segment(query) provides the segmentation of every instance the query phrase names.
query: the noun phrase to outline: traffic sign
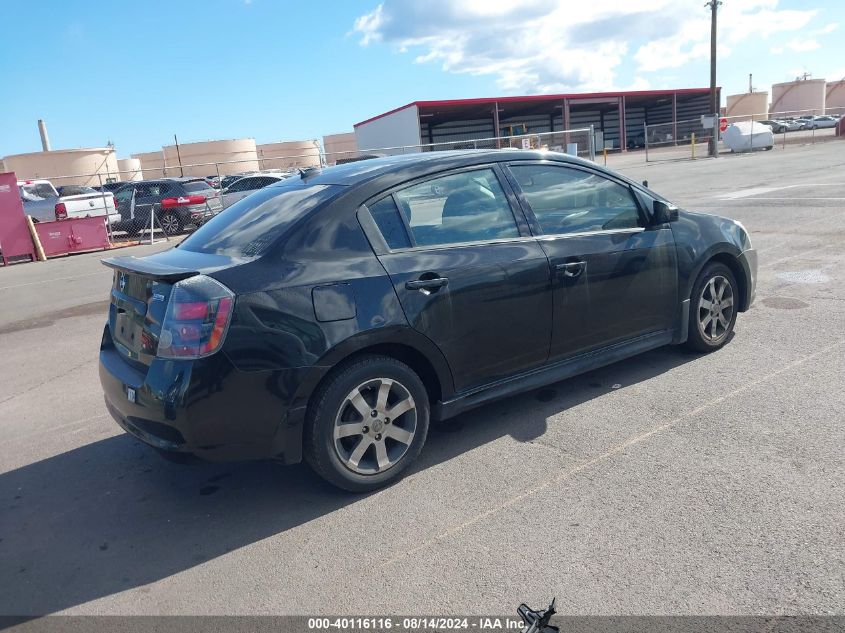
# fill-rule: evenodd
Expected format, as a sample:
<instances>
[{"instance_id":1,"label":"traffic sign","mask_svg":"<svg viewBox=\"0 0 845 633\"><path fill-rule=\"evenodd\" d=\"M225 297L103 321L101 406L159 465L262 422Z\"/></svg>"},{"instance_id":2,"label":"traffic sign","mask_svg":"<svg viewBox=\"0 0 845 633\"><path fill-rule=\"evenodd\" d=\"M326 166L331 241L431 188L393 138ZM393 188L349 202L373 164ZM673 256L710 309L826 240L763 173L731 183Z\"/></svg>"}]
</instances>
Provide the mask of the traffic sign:
<instances>
[{"instance_id":1,"label":"traffic sign","mask_svg":"<svg viewBox=\"0 0 845 633\"><path fill-rule=\"evenodd\" d=\"M725 132L728 126L727 118L722 117L719 122L720 124L719 126L720 132Z\"/></svg>"}]
</instances>

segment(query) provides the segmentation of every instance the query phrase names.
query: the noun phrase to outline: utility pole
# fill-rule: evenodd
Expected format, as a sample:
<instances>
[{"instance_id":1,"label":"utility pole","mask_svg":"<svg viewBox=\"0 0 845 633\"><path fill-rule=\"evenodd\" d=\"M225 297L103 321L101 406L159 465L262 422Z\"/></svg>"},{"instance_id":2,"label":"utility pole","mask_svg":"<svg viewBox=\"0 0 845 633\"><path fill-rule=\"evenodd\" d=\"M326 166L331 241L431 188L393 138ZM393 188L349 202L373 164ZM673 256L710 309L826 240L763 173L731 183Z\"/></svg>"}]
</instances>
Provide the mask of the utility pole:
<instances>
[{"instance_id":1,"label":"utility pole","mask_svg":"<svg viewBox=\"0 0 845 633\"><path fill-rule=\"evenodd\" d=\"M714 119L713 130L710 137L710 154L713 158L718 156L718 136L720 114L719 109L719 101L717 97L716 78L717 42L717 7L723 3L719 0L711 0L704 5L711 7L711 57L710 80L710 109Z\"/></svg>"},{"instance_id":2,"label":"utility pole","mask_svg":"<svg viewBox=\"0 0 845 633\"><path fill-rule=\"evenodd\" d=\"M178 140L176 134L174 134L175 148L176 146L177 156L177 160L179 164L180 172L180 176L184 177L183 167L182 166L180 153L179 148Z\"/></svg>"}]
</instances>

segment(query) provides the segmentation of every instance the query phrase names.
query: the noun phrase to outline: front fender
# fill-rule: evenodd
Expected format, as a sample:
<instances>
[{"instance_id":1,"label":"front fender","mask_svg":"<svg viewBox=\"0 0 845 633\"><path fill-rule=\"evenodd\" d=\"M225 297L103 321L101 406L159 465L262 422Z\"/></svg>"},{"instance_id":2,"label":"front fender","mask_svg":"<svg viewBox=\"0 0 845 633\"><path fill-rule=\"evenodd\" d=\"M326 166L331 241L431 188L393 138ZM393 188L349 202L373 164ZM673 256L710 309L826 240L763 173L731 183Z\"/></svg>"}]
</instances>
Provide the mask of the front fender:
<instances>
[{"instance_id":1,"label":"front fender","mask_svg":"<svg viewBox=\"0 0 845 633\"><path fill-rule=\"evenodd\" d=\"M750 239L742 226L733 220L718 216L682 211L677 221L671 224L676 245L678 261L678 278L679 296L684 299L688 299L692 291L692 287L705 264L716 256L729 255L736 263L735 272L741 271L744 277L742 281L747 290L743 299L743 310L750 304L749 290L753 289L754 275L747 257L742 254L751 249Z\"/></svg>"}]
</instances>

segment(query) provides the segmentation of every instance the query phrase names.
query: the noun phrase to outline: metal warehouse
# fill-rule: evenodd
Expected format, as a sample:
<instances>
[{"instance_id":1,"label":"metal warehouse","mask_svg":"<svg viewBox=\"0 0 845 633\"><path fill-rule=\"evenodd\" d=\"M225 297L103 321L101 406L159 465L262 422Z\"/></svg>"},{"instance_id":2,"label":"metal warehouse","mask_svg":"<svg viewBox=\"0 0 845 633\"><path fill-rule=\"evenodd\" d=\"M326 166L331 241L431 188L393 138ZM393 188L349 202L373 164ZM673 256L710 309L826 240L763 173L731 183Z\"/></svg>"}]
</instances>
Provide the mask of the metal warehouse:
<instances>
[{"instance_id":1,"label":"metal warehouse","mask_svg":"<svg viewBox=\"0 0 845 633\"><path fill-rule=\"evenodd\" d=\"M416 101L358 123L354 127L359 151L411 147L437 143L451 143L476 139L546 133L594 126L595 131L603 133L603 147L610 149L628 149L642 145L645 124L671 124L672 136L676 139L688 138L689 134L700 129L700 116L709 114L709 88L499 97L432 101ZM403 150L393 149L383 153L397 153Z\"/></svg>"}]
</instances>

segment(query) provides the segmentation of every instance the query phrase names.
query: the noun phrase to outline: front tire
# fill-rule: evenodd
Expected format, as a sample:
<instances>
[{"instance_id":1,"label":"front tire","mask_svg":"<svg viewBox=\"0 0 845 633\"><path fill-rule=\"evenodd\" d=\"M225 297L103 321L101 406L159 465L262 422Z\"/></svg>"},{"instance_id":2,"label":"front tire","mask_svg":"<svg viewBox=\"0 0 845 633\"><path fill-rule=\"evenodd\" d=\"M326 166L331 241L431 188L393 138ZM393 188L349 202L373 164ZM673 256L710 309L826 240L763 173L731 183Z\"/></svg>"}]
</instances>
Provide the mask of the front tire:
<instances>
[{"instance_id":1,"label":"front tire","mask_svg":"<svg viewBox=\"0 0 845 633\"><path fill-rule=\"evenodd\" d=\"M736 320L739 295L737 282L731 270L726 265L715 262L706 265L699 275L694 285L690 299L690 307L688 337L686 347L695 352L710 352L721 348L730 340Z\"/></svg>"},{"instance_id":2,"label":"front tire","mask_svg":"<svg viewBox=\"0 0 845 633\"><path fill-rule=\"evenodd\" d=\"M416 373L401 361L385 356L368 355L356 358L334 369L314 395L306 420L304 451L305 460L319 475L333 485L351 492L369 492L397 481L420 453L425 442L429 424L429 401L425 387Z\"/></svg>"}]
</instances>

